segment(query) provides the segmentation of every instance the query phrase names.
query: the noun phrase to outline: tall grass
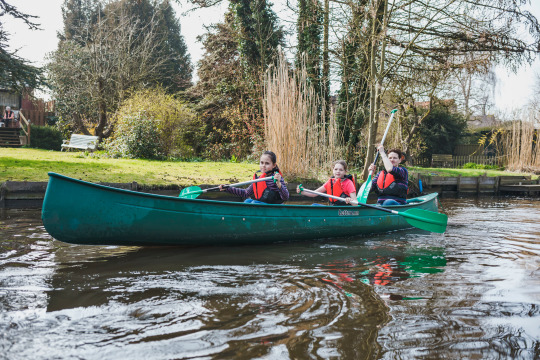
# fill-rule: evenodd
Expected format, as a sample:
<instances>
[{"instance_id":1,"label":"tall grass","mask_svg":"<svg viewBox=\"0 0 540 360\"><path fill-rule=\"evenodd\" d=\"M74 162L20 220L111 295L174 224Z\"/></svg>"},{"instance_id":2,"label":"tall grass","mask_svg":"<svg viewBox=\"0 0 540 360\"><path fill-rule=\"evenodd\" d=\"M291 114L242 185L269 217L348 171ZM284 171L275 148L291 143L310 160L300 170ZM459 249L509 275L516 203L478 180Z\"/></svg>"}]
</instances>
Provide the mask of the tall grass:
<instances>
[{"instance_id":1,"label":"tall grass","mask_svg":"<svg viewBox=\"0 0 540 360\"><path fill-rule=\"evenodd\" d=\"M265 137L268 148L276 153L280 168L288 178L323 178L331 174L331 163L343 156L342 136L340 136L333 111L329 115L329 122L324 122L326 117L324 100L316 93L310 84L305 67L295 70L290 70L285 56L281 53L276 65L269 70L266 75L264 101Z\"/></svg>"},{"instance_id":2,"label":"tall grass","mask_svg":"<svg viewBox=\"0 0 540 360\"><path fill-rule=\"evenodd\" d=\"M510 129L506 133L507 135L505 141L506 146L507 162L506 168L511 171L520 171L540 173L540 148L538 140L539 131L537 126L535 127L535 119L534 114L531 110L521 120L513 121Z\"/></svg>"}]
</instances>

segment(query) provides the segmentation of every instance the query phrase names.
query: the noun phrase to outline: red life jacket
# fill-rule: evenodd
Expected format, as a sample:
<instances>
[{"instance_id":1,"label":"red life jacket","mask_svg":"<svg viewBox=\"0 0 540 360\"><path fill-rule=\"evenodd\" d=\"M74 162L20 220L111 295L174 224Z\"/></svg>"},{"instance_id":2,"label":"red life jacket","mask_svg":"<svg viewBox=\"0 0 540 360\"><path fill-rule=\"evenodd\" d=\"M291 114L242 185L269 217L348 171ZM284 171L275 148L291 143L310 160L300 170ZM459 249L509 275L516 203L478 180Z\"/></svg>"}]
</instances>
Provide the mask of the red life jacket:
<instances>
[{"instance_id":1,"label":"red life jacket","mask_svg":"<svg viewBox=\"0 0 540 360\"><path fill-rule=\"evenodd\" d=\"M344 198L350 197L350 194L345 194L341 185L341 184L348 179L352 181L354 187L354 179L352 175L346 175L342 181L333 177L330 178L330 181L325 184L325 187L327 194ZM329 203L334 204L338 202L342 205L346 205L344 202L337 200L329 198Z\"/></svg>"},{"instance_id":2,"label":"red life jacket","mask_svg":"<svg viewBox=\"0 0 540 360\"><path fill-rule=\"evenodd\" d=\"M381 194L393 196L406 199L408 191L408 189L398 185L395 178L392 174L383 170L379 172L377 183L377 188L379 193Z\"/></svg>"},{"instance_id":3,"label":"red life jacket","mask_svg":"<svg viewBox=\"0 0 540 360\"><path fill-rule=\"evenodd\" d=\"M267 186L266 180L261 182L253 183L253 188L254 196L255 200L258 200L266 203L273 204L278 204L283 203L283 200L278 192L274 190L270 190ZM253 179L257 179L261 177L269 177L273 175L276 171L272 171L269 173L265 173L260 176L257 176L257 173L254 174ZM279 175L283 176L281 171L277 170L281 174Z\"/></svg>"},{"instance_id":4,"label":"red life jacket","mask_svg":"<svg viewBox=\"0 0 540 360\"><path fill-rule=\"evenodd\" d=\"M381 171L378 178L377 183L377 187L382 190L383 189L388 188L395 180L394 176L392 174L388 173L385 171Z\"/></svg>"}]
</instances>

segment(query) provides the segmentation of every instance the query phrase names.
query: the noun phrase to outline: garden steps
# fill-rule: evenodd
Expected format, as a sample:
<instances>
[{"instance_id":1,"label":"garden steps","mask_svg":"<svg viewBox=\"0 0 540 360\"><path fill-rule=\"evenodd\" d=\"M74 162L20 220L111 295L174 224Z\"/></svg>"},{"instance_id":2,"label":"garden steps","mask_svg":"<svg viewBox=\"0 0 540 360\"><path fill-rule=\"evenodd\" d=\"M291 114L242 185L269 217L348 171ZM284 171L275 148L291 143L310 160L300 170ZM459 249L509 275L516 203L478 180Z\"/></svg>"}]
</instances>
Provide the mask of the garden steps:
<instances>
[{"instance_id":1,"label":"garden steps","mask_svg":"<svg viewBox=\"0 0 540 360\"><path fill-rule=\"evenodd\" d=\"M0 147L21 147L22 145L20 139L20 129L14 128L10 128L0 127Z\"/></svg>"}]
</instances>

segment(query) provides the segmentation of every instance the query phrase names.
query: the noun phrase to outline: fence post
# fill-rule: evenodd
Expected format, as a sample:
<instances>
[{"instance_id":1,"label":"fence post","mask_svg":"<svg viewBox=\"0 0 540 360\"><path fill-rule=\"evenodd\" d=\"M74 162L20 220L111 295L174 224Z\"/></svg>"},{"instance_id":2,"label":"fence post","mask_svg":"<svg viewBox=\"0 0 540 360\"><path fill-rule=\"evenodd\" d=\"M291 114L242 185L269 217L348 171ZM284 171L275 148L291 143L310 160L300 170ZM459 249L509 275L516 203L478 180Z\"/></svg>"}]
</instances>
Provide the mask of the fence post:
<instances>
[{"instance_id":1,"label":"fence post","mask_svg":"<svg viewBox=\"0 0 540 360\"><path fill-rule=\"evenodd\" d=\"M458 198L459 196L460 191L461 179L461 175L458 175L457 182L457 193L456 191Z\"/></svg>"}]
</instances>

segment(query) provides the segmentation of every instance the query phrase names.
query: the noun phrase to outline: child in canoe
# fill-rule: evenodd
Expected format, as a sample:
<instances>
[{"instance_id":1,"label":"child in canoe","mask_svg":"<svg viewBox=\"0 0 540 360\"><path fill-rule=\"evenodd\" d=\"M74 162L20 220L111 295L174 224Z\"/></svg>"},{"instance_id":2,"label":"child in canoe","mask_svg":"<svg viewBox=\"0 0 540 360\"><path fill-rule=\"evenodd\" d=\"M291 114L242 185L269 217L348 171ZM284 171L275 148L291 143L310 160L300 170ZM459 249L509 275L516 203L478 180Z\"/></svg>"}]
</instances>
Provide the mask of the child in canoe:
<instances>
[{"instance_id":1,"label":"child in canoe","mask_svg":"<svg viewBox=\"0 0 540 360\"><path fill-rule=\"evenodd\" d=\"M382 144L377 147L385 168L381 171L373 178L371 190L379 193L378 204L383 206L392 205L401 205L406 204L406 199L408 191L408 173L407 169L399 165L405 158L400 149L393 149L388 152L388 157L386 154ZM375 164L371 164L368 170L374 172L376 168Z\"/></svg>"},{"instance_id":2,"label":"child in canoe","mask_svg":"<svg viewBox=\"0 0 540 360\"><path fill-rule=\"evenodd\" d=\"M253 177L254 180L261 177L268 177L268 180L254 183L252 184L246 189L231 187L223 188L224 185L220 185L220 191L225 191L241 197L245 199L244 203L273 204L280 204L288 200L289 196L289 193L280 171L277 165L277 159L275 154L271 151L265 151L260 158L260 170L255 173ZM260 172L260 176L256 175Z\"/></svg>"},{"instance_id":3,"label":"child in canoe","mask_svg":"<svg viewBox=\"0 0 540 360\"><path fill-rule=\"evenodd\" d=\"M356 190L352 175L347 175L347 163L343 160L338 160L333 163L333 176L322 186L315 190L317 192L322 192L343 198L345 202L329 198L330 205L342 206L345 205L353 205L358 206L359 203L351 204L351 201L357 201ZM310 197L316 197L318 195L305 192L303 195ZM299 187L297 187L297 193L303 194Z\"/></svg>"}]
</instances>

